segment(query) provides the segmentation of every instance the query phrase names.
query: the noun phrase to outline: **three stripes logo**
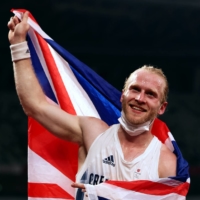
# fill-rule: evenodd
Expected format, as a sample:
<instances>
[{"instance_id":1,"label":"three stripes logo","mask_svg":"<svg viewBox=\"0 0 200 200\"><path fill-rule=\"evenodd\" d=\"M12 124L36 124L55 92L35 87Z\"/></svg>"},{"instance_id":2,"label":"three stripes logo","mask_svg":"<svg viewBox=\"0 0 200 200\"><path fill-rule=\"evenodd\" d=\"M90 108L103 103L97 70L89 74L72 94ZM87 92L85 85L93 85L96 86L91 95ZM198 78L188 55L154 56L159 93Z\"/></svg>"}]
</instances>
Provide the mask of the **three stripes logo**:
<instances>
[{"instance_id":1,"label":"three stripes logo","mask_svg":"<svg viewBox=\"0 0 200 200\"><path fill-rule=\"evenodd\" d=\"M115 165L113 155L108 156L107 158L103 159L103 163L108 164L114 167L115 167Z\"/></svg>"}]
</instances>

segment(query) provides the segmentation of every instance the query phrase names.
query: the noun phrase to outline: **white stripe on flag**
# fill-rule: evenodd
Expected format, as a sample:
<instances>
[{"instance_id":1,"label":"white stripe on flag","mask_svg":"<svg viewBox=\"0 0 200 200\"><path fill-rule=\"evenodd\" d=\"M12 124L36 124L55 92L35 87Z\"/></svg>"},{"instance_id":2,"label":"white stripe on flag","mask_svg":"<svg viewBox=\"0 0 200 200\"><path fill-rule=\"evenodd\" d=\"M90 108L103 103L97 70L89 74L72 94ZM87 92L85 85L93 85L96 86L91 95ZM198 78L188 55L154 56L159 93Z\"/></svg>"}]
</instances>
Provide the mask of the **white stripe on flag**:
<instances>
[{"instance_id":1,"label":"white stripe on flag","mask_svg":"<svg viewBox=\"0 0 200 200\"><path fill-rule=\"evenodd\" d=\"M74 182L71 180L57 169L34 152L29 148L28 149L28 182L31 183L48 183L55 184L55 183L68 193L73 197L74 197L75 191L75 189L71 187L71 184Z\"/></svg>"},{"instance_id":2,"label":"white stripe on flag","mask_svg":"<svg viewBox=\"0 0 200 200\"><path fill-rule=\"evenodd\" d=\"M165 141L165 144L170 150L172 153L174 151L174 147L173 146L172 141L175 141L171 133L172 132L168 132L168 137Z\"/></svg>"},{"instance_id":3,"label":"white stripe on flag","mask_svg":"<svg viewBox=\"0 0 200 200\"><path fill-rule=\"evenodd\" d=\"M174 179L168 178L161 178L153 182L156 182L171 186L173 186L174 187L179 185L183 183L182 182Z\"/></svg>"},{"instance_id":4,"label":"white stripe on flag","mask_svg":"<svg viewBox=\"0 0 200 200\"><path fill-rule=\"evenodd\" d=\"M92 116L97 118L101 118L100 117L94 106L92 101L90 99L85 91L79 83L74 75L74 74L69 66L69 65L53 48L49 45L48 45L56 64L61 77L69 96L70 96L71 102L72 102L77 115Z\"/></svg>"}]
</instances>

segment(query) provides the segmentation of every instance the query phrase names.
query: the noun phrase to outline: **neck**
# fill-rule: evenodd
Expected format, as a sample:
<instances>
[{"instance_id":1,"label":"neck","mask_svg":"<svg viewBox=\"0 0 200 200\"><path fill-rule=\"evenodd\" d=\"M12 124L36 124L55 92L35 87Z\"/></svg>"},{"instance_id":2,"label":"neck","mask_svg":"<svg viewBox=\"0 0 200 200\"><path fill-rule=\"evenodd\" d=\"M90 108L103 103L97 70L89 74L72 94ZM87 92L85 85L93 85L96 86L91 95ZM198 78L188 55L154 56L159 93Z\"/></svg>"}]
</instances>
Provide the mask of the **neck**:
<instances>
[{"instance_id":1,"label":"neck","mask_svg":"<svg viewBox=\"0 0 200 200\"><path fill-rule=\"evenodd\" d=\"M146 148L151 141L153 137L154 137L150 131L146 131L141 134L140 134L136 136L131 136L123 129L121 125L120 124L120 128L118 133L119 139L121 143L126 143L126 145L130 144L131 146L133 145L135 147L144 147Z\"/></svg>"},{"instance_id":2,"label":"neck","mask_svg":"<svg viewBox=\"0 0 200 200\"><path fill-rule=\"evenodd\" d=\"M152 135L150 131L147 131L139 135L135 136L131 136L120 126L118 133L118 136L119 140L122 150L124 157L125 160L129 162L133 161L136 157L140 156L143 152L144 153L154 136Z\"/></svg>"}]
</instances>

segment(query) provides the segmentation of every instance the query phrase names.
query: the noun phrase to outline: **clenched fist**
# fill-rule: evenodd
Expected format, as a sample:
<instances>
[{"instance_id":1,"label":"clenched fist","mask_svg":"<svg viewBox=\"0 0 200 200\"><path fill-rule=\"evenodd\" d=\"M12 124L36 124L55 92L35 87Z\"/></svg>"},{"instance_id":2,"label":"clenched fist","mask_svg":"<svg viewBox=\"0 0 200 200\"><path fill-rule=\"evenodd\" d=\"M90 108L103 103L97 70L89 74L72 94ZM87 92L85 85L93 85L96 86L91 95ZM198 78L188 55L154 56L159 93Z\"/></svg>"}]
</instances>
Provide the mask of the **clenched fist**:
<instances>
[{"instance_id":1,"label":"clenched fist","mask_svg":"<svg viewBox=\"0 0 200 200\"><path fill-rule=\"evenodd\" d=\"M29 25L27 22L28 20L28 12L25 12L22 17L22 18L21 22L16 16L10 18L10 20L7 25L10 30L9 29L8 37L10 44L15 44L23 42L26 40L26 36L30 26Z\"/></svg>"}]
</instances>

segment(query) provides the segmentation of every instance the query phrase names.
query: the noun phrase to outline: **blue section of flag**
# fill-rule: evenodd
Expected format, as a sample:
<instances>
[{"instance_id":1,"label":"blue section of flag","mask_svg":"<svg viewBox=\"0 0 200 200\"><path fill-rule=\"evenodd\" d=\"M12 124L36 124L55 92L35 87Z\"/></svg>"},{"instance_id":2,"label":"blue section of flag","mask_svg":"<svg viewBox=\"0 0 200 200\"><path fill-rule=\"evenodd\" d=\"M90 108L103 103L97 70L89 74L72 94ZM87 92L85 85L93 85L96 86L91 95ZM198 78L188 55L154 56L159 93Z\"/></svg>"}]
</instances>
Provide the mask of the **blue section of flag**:
<instances>
[{"instance_id":1,"label":"blue section of flag","mask_svg":"<svg viewBox=\"0 0 200 200\"><path fill-rule=\"evenodd\" d=\"M94 105L99 114L101 119L107 123L109 125L115 124L118 123L118 120L117 120L120 116L120 111L110 102L99 92L80 74L73 68L72 69L72 70L76 77L79 82L84 89L87 93Z\"/></svg>"},{"instance_id":2,"label":"blue section of flag","mask_svg":"<svg viewBox=\"0 0 200 200\"><path fill-rule=\"evenodd\" d=\"M46 76L41 64L34 47L30 38L29 37L28 35L27 37L28 45L30 50L32 63L34 68L34 70L41 86L43 90L44 91L46 96L47 96L56 103L57 103L56 97L55 96L53 92L50 84Z\"/></svg>"},{"instance_id":3,"label":"blue section of flag","mask_svg":"<svg viewBox=\"0 0 200 200\"><path fill-rule=\"evenodd\" d=\"M121 105L120 101L121 91L120 93L117 89L107 82L95 72L86 65L71 54L61 46L54 41L52 40L46 39L46 40L52 47L56 51L69 63L70 67L75 69L78 73L88 81L88 83L92 85L100 94L104 96L104 98L108 100L110 102L119 110L121 110Z\"/></svg>"},{"instance_id":4,"label":"blue section of flag","mask_svg":"<svg viewBox=\"0 0 200 200\"><path fill-rule=\"evenodd\" d=\"M176 177L172 177L173 179L178 180L184 182L189 178L189 167L188 162L184 159L180 150L176 142L174 141L172 141L172 143L174 147L174 153L176 154L177 158L177 175Z\"/></svg>"}]
</instances>

